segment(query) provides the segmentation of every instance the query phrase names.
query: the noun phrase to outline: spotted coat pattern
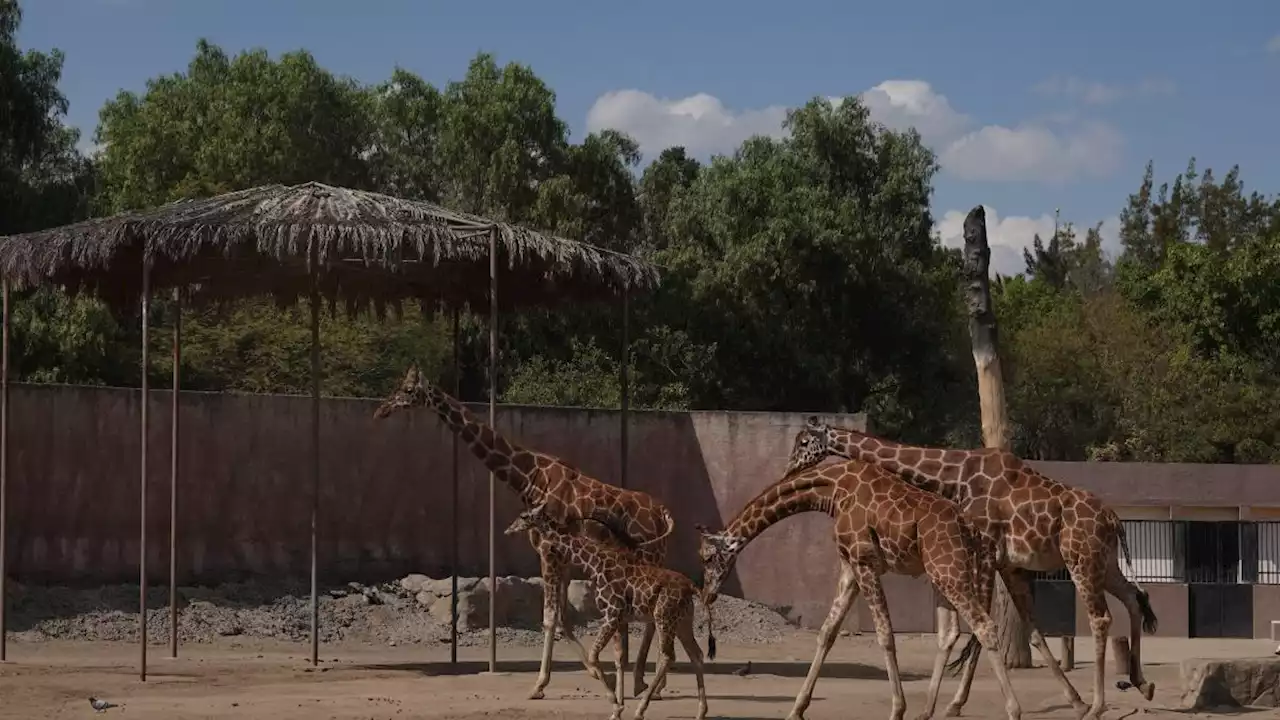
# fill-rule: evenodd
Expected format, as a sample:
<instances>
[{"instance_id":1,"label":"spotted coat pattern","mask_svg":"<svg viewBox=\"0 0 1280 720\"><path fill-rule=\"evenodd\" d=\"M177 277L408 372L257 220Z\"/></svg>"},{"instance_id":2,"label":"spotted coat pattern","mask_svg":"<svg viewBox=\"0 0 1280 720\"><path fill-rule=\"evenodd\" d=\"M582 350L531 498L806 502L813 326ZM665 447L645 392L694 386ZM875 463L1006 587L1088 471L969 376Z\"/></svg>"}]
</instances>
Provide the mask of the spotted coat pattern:
<instances>
[{"instance_id":1,"label":"spotted coat pattern","mask_svg":"<svg viewBox=\"0 0 1280 720\"><path fill-rule=\"evenodd\" d=\"M597 607L602 615L601 630L584 663L590 675L603 682L613 697L614 710L611 717L617 720L623 711L622 675L624 671L620 630L628 618L651 620L656 626L660 657L653 684L642 696L634 718L642 720L655 692L662 688L674 659L674 641L679 638L695 671L699 700L698 720L704 720L708 710L705 690L702 654L694 635L694 599L706 599L688 577L648 561L640 554L611 542L601 542L553 521L543 505L521 512L505 533L537 532L543 540L557 548L572 565L586 571L595 590ZM599 654L612 638L615 642L617 684L611 688L599 668ZM710 607L708 603L708 654L714 660L715 646Z\"/></svg>"},{"instance_id":2,"label":"spotted coat pattern","mask_svg":"<svg viewBox=\"0 0 1280 720\"><path fill-rule=\"evenodd\" d=\"M526 507L545 505L547 513L599 542L612 542L631 548L648 562L664 564L668 542L675 525L670 510L648 494L611 485L584 474L574 466L554 456L520 447L474 416L464 405L424 379L416 366L411 366L399 387L375 410L374 418L385 418L396 412L421 407L431 408L497 478L517 493ZM585 659L585 650L575 636L564 611L571 569L563 552L534 530L527 534L539 557L544 588L544 644L539 675L529 699L541 699L549 682L556 626L578 655ZM634 693L638 695L647 687L642 677L655 629L651 622L647 622L634 669Z\"/></svg>"},{"instance_id":3,"label":"spotted coat pattern","mask_svg":"<svg viewBox=\"0 0 1280 720\"><path fill-rule=\"evenodd\" d=\"M926 575L942 595L956 608L983 643L994 643L997 630L987 611L992 583L981 576L984 566L976 557L984 549L958 507L946 499L911 486L881 468L857 459L793 472L770 487L745 506L723 531L715 532L699 526L702 539L699 551L705 574L704 592L712 600L742 550L765 530L785 518L804 512L819 512L832 516L841 572L836 599L819 633L817 653L789 717L799 719L807 708L822 665L858 592L864 596L872 613L894 695L891 718L902 718L905 708L891 620L880 580L882 574ZM955 631L939 646L925 712L921 717L930 717L934 708L944 666L959 634ZM989 659L1004 692L1008 717L1017 718L1022 712L998 653L989 653Z\"/></svg>"},{"instance_id":4,"label":"spotted coat pattern","mask_svg":"<svg viewBox=\"0 0 1280 720\"><path fill-rule=\"evenodd\" d=\"M1032 628L1032 640L1075 708L1087 718L1099 718L1105 708L1104 677L1106 639L1112 619L1103 592L1111 593L1124 604L1131 620L1129 680L1150 700L1155 686L1144 679L1141 662L1141 631L1155 633L1157 622L1146 592L1125 577L1119 566L1119 554L1129 555L1124 528L1117 514L1093 493L1057 482L1036 471L1011 452L990 448L965 450L920 447L895 443L860 432L821 423L814 416L796 436L789 461L789 471L815 466L828 456L857 459L884 468L917 487L956 502L995 553L990 554L1021 617ZM1066 567L1085 605L1097 648L1092 706L1086 706L1061 669L1033 621L1029 570L1052 571ZM976 663L976 648L968 663L957 702L964 704Z\"/></svg>"}]
</instances>

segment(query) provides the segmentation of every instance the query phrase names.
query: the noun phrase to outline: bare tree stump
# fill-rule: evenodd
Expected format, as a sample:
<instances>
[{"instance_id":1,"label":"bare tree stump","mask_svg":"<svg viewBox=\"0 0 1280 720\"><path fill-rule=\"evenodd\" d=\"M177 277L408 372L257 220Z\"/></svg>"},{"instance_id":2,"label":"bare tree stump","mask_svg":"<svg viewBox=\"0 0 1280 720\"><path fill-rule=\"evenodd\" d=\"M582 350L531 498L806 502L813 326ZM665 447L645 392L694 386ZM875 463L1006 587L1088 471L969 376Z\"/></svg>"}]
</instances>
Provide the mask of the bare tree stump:
<instances>
[{"instance_id":1,"label":"bare tree stump","mask_svg":"<svg viewBox=\"0 0 1280 720\"><path fill-rule=\"evenodd\" d=\"M1009 435L1005 391L999 354L998 329L991 302L989 268L990 252L983 206L979 205L969 212L964 222L964 272L972 351L977 372L981 411L981 423L985 447L1009 449ZM991 615L1001 629L999 649L1007 668L1032 668L1030 632L1010 599L1002 581L996 584Z\"/></svg>"}]
</instances>

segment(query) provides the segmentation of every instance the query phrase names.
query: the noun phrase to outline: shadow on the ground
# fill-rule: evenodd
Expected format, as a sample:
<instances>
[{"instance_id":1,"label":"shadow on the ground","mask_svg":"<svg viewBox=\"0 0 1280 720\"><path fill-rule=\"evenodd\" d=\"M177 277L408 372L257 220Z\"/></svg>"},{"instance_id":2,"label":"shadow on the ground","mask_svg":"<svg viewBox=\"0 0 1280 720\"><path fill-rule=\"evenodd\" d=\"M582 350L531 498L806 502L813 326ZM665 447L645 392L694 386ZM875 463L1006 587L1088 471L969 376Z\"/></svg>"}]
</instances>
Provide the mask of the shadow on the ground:
<instances>
[{"instance_id":1,"label":"shadow on the ground","mask_svg":"<svg viewBox=\"0 0 1280 720\"><path fill-rule=\"evenodd\" d=\"M431 676L448 676L487 673L488 665L487 661L460 661L456 665L446 661L434 662L423 662L356 664L351 667L379 671L413 672ZM821 675L825 678L887 680L887 675L882 668L859 663L843 662L828 662L823 665ZM810 666L810 662L775 662L751 660L751 676L770 675L781 677L798 678L806 676ZM539 660L519 660L515 661L501 661L499 671L505 673L536 673L539 669ZM708 663L703 666L706 675L724 675L739 674L743 665L739 663ZM552 673L582 671L582 663L572 661L555 661L552 665ZM692 668L687 662L677 662L670 671L681 674L692 674ZM903 681L927 679L927 675L902 670L901 675ZM648 663L647 677L656 671L653 663Z\"/></svg>"}]
</instances>

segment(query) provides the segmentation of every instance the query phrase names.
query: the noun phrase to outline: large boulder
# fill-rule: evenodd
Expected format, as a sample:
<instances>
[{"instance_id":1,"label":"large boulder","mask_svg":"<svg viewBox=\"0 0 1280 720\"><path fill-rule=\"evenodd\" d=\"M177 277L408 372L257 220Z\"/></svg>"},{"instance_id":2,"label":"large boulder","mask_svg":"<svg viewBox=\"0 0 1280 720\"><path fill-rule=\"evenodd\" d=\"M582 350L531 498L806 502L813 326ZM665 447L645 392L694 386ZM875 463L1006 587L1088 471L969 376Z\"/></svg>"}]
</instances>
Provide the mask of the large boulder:
<instances>
[{"instance_id":1,"label":"large boulder","mask_svg":"<svg viewBox=\"0 0 1280 720\"><path fill-rule=\"evenodd\" d=\"M542 584L539 578L526 579L514 576L497 578L497 591L494 612L497 625L505 627L528 628L540 628L542 615ZM488 578L458 578L458 606L459 628L464 631L488 627L490 602L493 595ZM428 608L436 621L446 625L451 619L451 578L415 580L408 585L419 587L415 599L419 604Z\"/></svg>"},{"instance_id":2,"label":"large boulder","mask_svg":"<svg viewBox=\"0 0 1280 720\"><path fill-rule=\"evenodd\" d=\"M1186 659L1181 664L1184 707L1189 710L1203 710L1225 707L1258 706L1263 707L1280 707L1280 658L1266 658L1224 659Z\"/></svg>"}]
</instances>

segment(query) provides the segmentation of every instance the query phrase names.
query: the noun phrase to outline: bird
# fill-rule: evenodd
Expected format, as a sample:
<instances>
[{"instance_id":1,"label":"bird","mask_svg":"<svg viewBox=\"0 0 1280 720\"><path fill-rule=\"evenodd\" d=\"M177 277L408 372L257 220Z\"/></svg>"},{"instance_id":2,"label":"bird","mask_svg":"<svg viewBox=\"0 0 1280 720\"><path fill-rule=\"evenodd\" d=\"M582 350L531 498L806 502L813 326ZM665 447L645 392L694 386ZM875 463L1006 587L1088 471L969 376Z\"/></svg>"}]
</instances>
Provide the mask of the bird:
<instances>
[{"instance_id":1,"label":"bird","mask_svg":"<svg viewBox=\"0 0 1280 720\"><path fill-rule=\"evenodd\" d=\"M118 706L105 700L89 697L88 699L92 707L95 711L100 713L110 708L118 707Z\"/></svg>"},{"instance_id":2,"label":"bird","mask_svg":"<svg viewBox=\"0 0 1280 720\"><path fill-rule=\"evenodd\" d=\"M1124 680L1117 680L1116 685L1117 689L1121 691L1126 691L1133 687L1132 683L1128 681Z\"/></svg>"},{"instance_id":3,"label":"bird","mask_svg":"<svg viewBox=\"0 0 1280 720\"><path fill-rule=\"evenodd\" d=\"M751 662L747 661L745 665L737 670L734 671L734 674L738 676L748 676L751 672Z\"/></svg>"}]
</instances>

